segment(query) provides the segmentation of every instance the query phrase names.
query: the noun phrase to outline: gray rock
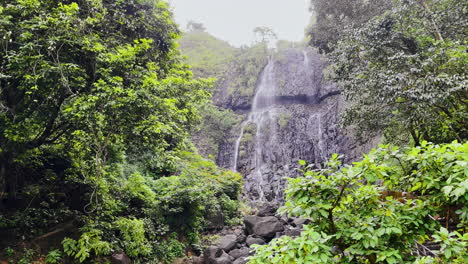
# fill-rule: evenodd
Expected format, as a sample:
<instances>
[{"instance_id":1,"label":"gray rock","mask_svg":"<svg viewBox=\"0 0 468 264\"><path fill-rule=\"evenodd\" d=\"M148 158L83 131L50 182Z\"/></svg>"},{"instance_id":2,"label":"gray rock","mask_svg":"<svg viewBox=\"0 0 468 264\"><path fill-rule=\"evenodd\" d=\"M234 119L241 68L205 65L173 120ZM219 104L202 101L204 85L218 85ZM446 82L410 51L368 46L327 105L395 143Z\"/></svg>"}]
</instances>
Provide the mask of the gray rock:
<instances>
[{"instance_id":1,"label":"gray rock","mask_svg":"<svg viewBox=\"0 0 468 264\"><path fill-rule=\"evenodd\" d=\"M235 249L230 252L229 251L229 255L233 257L235 259L237 259L241 257L245 257L249 256L250 249L246 247L242 247L244 248Z\"/></svg>"},{"instance_id":2,"label":"gray rock","mask_svg":"<svg viewBox=\"0 0 468 264\"><path fill-rule=\"evenodd\" d=\"M311 221L307 219L295 218L294 218L291 224L292 226L302 228L303 225L305 224L309 224L310 222Z\"/></svg>"},{"instance_id":3,"label":"gray rock","mask_svg":"<svg viewBox=\"0 0 468 264\"><path fill-rule=\"evenodd\" d=\"M244 222L246 229L247 234L252 234L254 233L253 228L254 230L255 225L261 221L261 217L255 216L248 215L250 216L244 216Z\"/></svg>"},{"instance_id":4,"label":"gray rock","mask_svg":"<svg viewBox=\"0 0 468 264\"><path fill-rule=\"evenodd\" d=\"M218 246L226 252L228 252L234 248L236 247L237 241L237 236L232 234L230 235L226 235L220 238L218 242Z\"/></svg>"},{"instance_id":5,"label":"gray rock","mask_svg":"<svg viewBox=\"0 0 468 264\"><path fill-rule=\"evenodd\" d=\"M243 234L238 235L236 240L237 242L237 243L241 244L245 242L246 240L246 235L242 233Z\"/></svg>"},{"instance_id":6,"label":"gray rock","mask_svg":"<svg viewBox=\"0 0 468 264\"><path fill-rule=\"evenodd\" d=\"M197 257L192 257L192 264L204 264L205 262L204 258L203 257L199 257L195 256Z\"/></svg>"},{"instance_id":7,"label":"gray rock","mask_svg":"<svg viewBox=\"0 0 468 264\"><path fill-rule=\"evenodd\" d=\"M286 236L295 237L300 236L302 229L297 228L294 228L290 229L286 229L286 230L282 232L278 232L275 237L276 238L278 238L282 236Z\"/></svg>"},{"instance_id":8,"label":"gray rock","mask_svg":"<svg viewBox=\"0 0 468 264\"><path fill-rule=\"evenodd\" d=\"M288 223L288 217L285 215L284 215L280 217L280 220L283 225L289 224Z\"/></svg>"},{"instance_id":9,"label":"gray rock","mask_svg":"<svg viewBox=\"0 0 468 264\"><path fill-rule=\"evenodd\" d=\"M234 230L233 233L237 236L241 235L245 233L243 228L238 228Z\"/></svg>"},{"instance_id":10,"label":"gray rock","mask_svg":"<svg viewBox=\"0 0 468 264\"><path fill-rule=\"evenodd\" d=\"M257 214L257 216L263 217L268 216L273 216L275 215L278 208L278 206L271 203L267 203L263 205L262 205L259 210Z\"/></svg>"},{"instance_id":11,"label":"gray rock","mask_svg":"<svg viewBox=\"0 0 468 264\"><path fill-rule=\"evenodd\" d=\"M204 256L206 260L210 258L216 258L220 257L223 253L224 252L220 247L214 246L210 246L206 248L204 252Z\"/></svg>"},{"instance_id":12,"label":"gray rock","mask_svg":"<svg viewBox=\"0 0 468 264\"><path fill-rule=\"evenodd\" d=\"M111 263L114 264L130 264L132 263L130 258L124 253L113 253L111 257Z\"/></svg>"},{"instance_id":13,"label":"gray rock","mask_svg":"<svg viewBox=\"0 0 468 264\"><path fill-rule=\"evenodd\" d=\"M233 258L229 255L222 249L219 247L213 246L211 246L206 249L204 254L205 264L232 264L233 260Z\"/></svg>"},{"instance_id":14,"label":"gray rock","mask_svg":"<svg viewBox=\"0 0 468 264\"><path fill-rule=\"evenodd\" d=\"M265 240L261 238L250 236L248 236L246 240L246 243L249 247L254 244L262 245L266 244Z\"/></svg>"},{"instance_id":15,"label":"gray rock","mask_svg":"<svg viewBox=\"0 0 468 264\"><path fill-rule=\"evenodd\" d=\"M244 221L248 234L252 234L258 236L266 238L273 238L277 232L281 232L284 230L284 226L281 223L276 217L270 216L266 217L250 216L245 216Z\"/></svg>"},{"instance_id":16,"label":"gray rock","mask_svg":"<svg viewBox=\"0 0 468 264\"><path fill-rule=\"evenodd\" d=\"M235 264L246 264L248 261L246 258L242 257L237 259L232 263Z\"/></svg>"}]
</instances>

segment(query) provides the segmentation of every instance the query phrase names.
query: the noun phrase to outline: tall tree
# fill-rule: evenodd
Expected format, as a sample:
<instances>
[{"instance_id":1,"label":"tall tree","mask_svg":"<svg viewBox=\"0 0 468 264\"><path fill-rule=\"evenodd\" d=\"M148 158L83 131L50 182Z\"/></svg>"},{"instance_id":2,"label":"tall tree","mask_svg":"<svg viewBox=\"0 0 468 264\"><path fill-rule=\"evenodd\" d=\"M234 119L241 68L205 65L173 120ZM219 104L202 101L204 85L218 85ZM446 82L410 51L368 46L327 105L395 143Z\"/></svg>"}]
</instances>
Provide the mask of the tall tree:
<instances>
[{"instance_id":1,"label":"tall tree","mask_svg":"<svg viewBox=\"0 0 468 264\"><path fill-rule=\"evenodd\" d=\"M0 65L0 177L6 185L1 190L13 196L17 190L18 176L22 174L20 170L35 159L37 163L41 153L51 147L63 146L71 159L93 160L92 167L95 176L106 164L116 143L129 154L148 149L159 153L176 148L183 140L196 117L196 105L199 99L206 96L201 88L205 83L190 80L190 74L178 62L174 39L179 33L165 2L158 0L135 0L123 1L91 0L64 1L50 0L40 1L36 0L24 1L4 0L0 8Z\"/></svg>"},{"instance_id":2,"label":"tall tree","mask_svg":"<svg viewBox=\"0 0 468 264\"><path fill-rule=\"evenodd\" d=\"M341 83L344 89L344 93L350 105L344 116L345 123L367 131L385 131L388 141L406 140L409 136L416 145L422 140L434 142L449 142L453 140L465 141L468 137L468 127L466 123L468 116L468 84L466 64L467 58L467 32L468 20L466 13L468 6L467 1L445 0L436 1L404 0L395 2L394 8L384 16L373 20L360 28L348 31L332 54L334 65L335 80Z\"/></svg>"},{"instance_id":3,"label":"tall tree","mask_svg":"<svg viewBox=\"0 0 468 264\"><path fill-rule=\"evenodd\" d=\"M310 43L314 46L318 47L321 51L326 52L332 51L334 46L343 34L346 28L354 28L359 26L366 22L373 17L381 14L391 6L391 0L374 0L370 1L366 0L311 0L312 21L310 26L308 27L307 32L310 38Z\"/></svg>"},{"instance_id":4,"label":"tall tree","mask_svg":"<svg viewBox=\"0 0 468 264\"><path fill-rule=\"evenodd\" d=\"M271 28L262 26L258 26L260 27L255 27L253 31L257 38L258 37L260 40L260 42L265 43L270 43L271 45L271 42L277 39L277 35Z\"/></svg>"}]
</instances>

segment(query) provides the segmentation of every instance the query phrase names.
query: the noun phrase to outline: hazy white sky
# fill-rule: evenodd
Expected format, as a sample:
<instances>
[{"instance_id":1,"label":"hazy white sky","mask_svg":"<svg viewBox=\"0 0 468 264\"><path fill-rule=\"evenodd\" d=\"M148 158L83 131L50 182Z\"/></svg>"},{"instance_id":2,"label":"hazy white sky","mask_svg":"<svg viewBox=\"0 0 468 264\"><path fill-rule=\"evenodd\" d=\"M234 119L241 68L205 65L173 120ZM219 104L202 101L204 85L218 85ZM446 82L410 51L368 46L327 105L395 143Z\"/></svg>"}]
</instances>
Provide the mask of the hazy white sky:
<instances>
[{"instance_id":1,"label":"hazy white sky","mask_svg":"<svg viewBox=\"0 0 468 264\"><path fill-rule=\"evenodd\" d=\"M173 9L177 23L184 29L188 21L192 20L203 23L209 32L217 37L227 41L236 46L244 44L250 44L255 38L253 33L253 29L258 26L266 26L272 28L280 39L295 41L301 41L304 35L304 30L308 23L311 14L308 12L309 0L168 0Z\"/></svg>"}]
</instances>

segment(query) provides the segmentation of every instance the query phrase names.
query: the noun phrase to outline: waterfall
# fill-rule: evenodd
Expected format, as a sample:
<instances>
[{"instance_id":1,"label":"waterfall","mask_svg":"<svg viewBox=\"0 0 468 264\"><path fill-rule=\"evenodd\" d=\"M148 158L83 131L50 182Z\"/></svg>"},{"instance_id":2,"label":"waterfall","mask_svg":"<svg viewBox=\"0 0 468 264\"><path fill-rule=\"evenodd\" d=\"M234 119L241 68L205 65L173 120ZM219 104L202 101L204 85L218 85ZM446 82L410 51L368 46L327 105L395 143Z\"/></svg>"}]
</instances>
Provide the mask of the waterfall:
<instances>
[{"instance_id":1,"label":"waterfall","mask_svg":"<svg viewBox=\"0 0 468 264\"><path fill-rule=\"evenodd\" d=\"M258 200L262 201L264 199L263 186L262 168L264 164L263 157L263 145L260 139L265 128L273 119L274 115L272 107L274 106L275 100L275 88L276 86L274 76L274 61L272 57L270 57L266 66L261 75L260 81L253 99L252 108L246 120L241 125L241 131L235 143L234 156L234 160L232 170L237 171L240 147L246 126L251 124L255 124L256 128L254 147L254 155L253 159L254 163L254 169L251 175L257 186L258 196Z\"/></svg>"},{"instance_id":2,"label":"waterfall","mask_svg":"<svg viewBox=\"0 0 468 264\"><path fill-rule=\"evenodd\" d=\"M303 53L304 60L303 62L305 69L308 69L310 64L309 62L309 58L307 52L307 50L304 50Z\"/></svg>"},{"instance_id":3,"label":"waterfall","mask_svg":"<svg viewBox=\"0 0 468 264\"><path fill-rule=\"evenodd\" d=\"M281 204L284 200L284 190L287 184L286 177L296 177L302 175L299 170L298 160L305 160L320 167L332 153L344 154L346 158L345 162L352 160L367 150L367 146L359 144L340 131L338 124L340 104L336 86L323 80L323 71L327 64L319 54L311 49L292 49L277 52L274 56L270 56L267 64L259 76L256 89L249 112L242 123L234 138L235 144L223 145L222 149L224 154L220 160L224 166L242 174L244 179L244 195L253 205L265 202L271 202ZM230 105L231 109L236 109L236 105Z\"/></svg>"}]
</instances>

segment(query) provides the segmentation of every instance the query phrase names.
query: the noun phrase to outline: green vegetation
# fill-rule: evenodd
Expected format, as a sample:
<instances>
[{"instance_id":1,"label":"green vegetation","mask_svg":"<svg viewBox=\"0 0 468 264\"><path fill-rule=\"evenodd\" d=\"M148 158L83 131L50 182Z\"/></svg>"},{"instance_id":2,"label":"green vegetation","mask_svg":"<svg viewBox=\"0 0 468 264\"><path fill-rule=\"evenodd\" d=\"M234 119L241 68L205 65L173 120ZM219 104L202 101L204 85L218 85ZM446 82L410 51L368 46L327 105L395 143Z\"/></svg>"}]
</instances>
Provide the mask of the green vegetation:
<instances>
[{"instance_id":1,"label":"green vegetation","mask_svg":"<svg viewBox=\"0 0 468 264\"><path fill-rule=\"evenodd\" d=\"M0 241L1 246L23 241L24 251L10 249L2 253L16 263L28 263L40 257L28 242L52 234L64 237L62 244L51 242L46 247L56 248L63 246L63 253L52 249L45 257L46 263L58 263L63 256L80 263L92 261L105 263L110 253L123 251L137 263L147 263L151 260L169 263L197 244L199 233L210 226L237 223L239 215L238 197L241 189L241 179L239 175L219 168L213 163L187 151L191 150L190 135L201 119L200 112L210 99L211 80L195 80L176 49L176 42L179 32L166 3L160 0L102 1L98 0L69 2L51 0L7 1L0 5L0 166L0 224L2 235L6 232L14 237ZM220 216L222 222L215 222L213 215Z\"/></svg>"},{"instance_id":2,"label":"green vegetation","mask_svg":"<svg viewBox=\"0 0 468 264\"><path fill-rule=\"evenodd\" d=\"M253 99L259 75L267 63L268 55L267 43L273 32L267 28L257 28L256 32L262 36L263 41L250 47L234 48L227 43L216 38L204 31L203 24L190 22L188 26L189 31L184 33L179 43L183 54L187 56L187 61L196 76L216 78L215 86L218 90L214 91L227 101L237 105L239 100L245 103ZM200 110L202 121L193 134L193 140L201 155L213 159L218 157L218 146L225 142L231 142L236 137L230 134L233 127L242 119L231 110L222 108L211 103L207 102Z\"/></svg>"},{"instance_id":3,"label":"green vegetation","mask_svg":"<svg viewBox=\"0 0 468 264\"><path fill-rule=\"evenodd\" d=\"M342 40L332 55L335 65L336 80L343 84L345 95L352 104L344 116L346 124L355 126L364 131L384 131L388 142L403 141L409 136L416 145L422 140L433 142L449 142L456 139L460 141L468 138L468 128L465 121L468 117L467 100L467 71L465 66L467 59L466 47L467 39L465 29L468 23L463 13L465 2L446 0L444 1L427 1L432 15L417 1L401 1L390 11L383 16L375 19Z\"/></svg>"},{"instance_id":4,"label":"green vegetation","mask_svg":"<svg viewBox=\"0 0 468 264\"><path fill-rule=\"evenodd\" d=\"M381 14L391 7L392 0L314 0L310 0L311 5L312 17L311 23L306 31L311 45L315 46L321 51L327 53L333 50L338 40L343 36L345 29L358 28L362 25L367 22L373 17Z\"/></svg>"},{"instance_id":5,"label":"green vegetation","mask_svg":"<svg viewBox=\"0 0 468 264\"><path fill-rule=\"evenodd\" d=\"M278 117L278 123L281 129L283 129L288 125L289 121L292 117L292 115L291 114L287 114L281 113Z\"/></svg>"},{"instance_id":6,"label":"green vegetation","mask_svg":"<svg viewBox=\"0 0 468 264\"><path fill-rule=\"evenodd\" d=\"M182 54L187 57L187 62L190 66L195 76L210 78L220 78L226 71L230 61L233 59L236 53L237 49L233 47L226 42L218 39L208 33L203 31L198 27L194 27L192 22L190 27L192 30L184 33L179 41Z\"/></svg>"},{"instance_id":7,"label":"green vegetation","mask_svg":"<svg viewBox=\"0 0 468 264\"><path fill-rule=\"evenodd\" d=\"M185 34L179 31L165 0L83 0L69 1L47 0L3 0L0 6L0 252L0 262L27 264L37 261L48 263L109 263L112 254L124 252L135 263L170 263L188 253L199 252L211 238L202 232L242 223L242 213L255 211L240 202L242 179L239 174L218 167L213 161L219 154L218 145L232 140L231 129L242 120L235 112L213 105L212 93L224 100L218 104L246 110L254 96L259 77L270 56L269 44L276 36L270 28L259 27L254 30L262 41L249 47L235 48L205 32L204 25L191 21ZM329 77L341 85L347 102L343 122L363 137L381 133L386 142L399 146L383 145L351 165L342 165L337 154L320 170L300 160L304 176L290 180L282 213L310 220L301 236L276 238L268 245L258 247L250 263L403 263L426 264L467 263L468 182L467 71L467 2L458 0L311 0L315 18L308 32L311 42L330 57ZM251 124L245 127L239 151L241 158L248 155L257 127ZM418 256L418 251L428 240L441 246L429 256ZM277 60L285 49L302 45L279 40ZM275 122L282 127L287 127L290 116L280 114ZM280 89L286 80L278 79Z\"/></svg>"},{"instance_id":8,"label":"green vegetation","mask_svg":"<svg viewBox=\"0 0 468 264\"><path fill-rule=\"evenodd\" d=\"M269 245L258 247L256 255L248 263L466 263L468 236L454 232L450 233L430 216L439 216L445 219L457 219L461 231L468 222L468 154L468 143L463 144L455 143L440 145L435 145L423 142L421 147L402 149L385 145L364 156L363 160L352 165L341 166L337 155L333 156L325 169L315 170L309 165L303 170L304 176L290 180L286 193L286 204L281 210L288 215L312 220L299 238L284 237L273 241ZM443 244L436 257L419 259L415 253L418 245L431 238Z\"/></svg>"},{"instance_id":9,"label":"green vegetation","mask_svg":"<svg viewBox=\"0 0 468 264\"><path fill-rule=\"evenodd\" d=\"M55 249L50 251L49 251L46 256L45 263L50 264L56 264L60 263L62 258L62 254L60 250Z\"/></svg>"},{"instance_id":10,"label":"green vegetation","mask_svg":"<svg viewBox=\"0 0 468 264\"><path fill-rule=\"evenodd\" d=\"M268 61L268 49L266 43L261 43L248 47L244 47L240 50L232 63L231 63L229 72L226 74L231 78L229 81L228 94L232 96L234 95L252 99L255 93L258 77Z\"/></svg>"},{"instance_id":11,"label":"green vegetation","mask_svg":"<svg viewBox=\"0 0 468 264\"><path fill-rule=\"evenodd\" d=\"M462 141L468 139L468 129L466 122L468 115L467 102L468 98L467 87L467 40L466 30L468 23L465 12L467 6L466 1L444 0L442 1L396 1L393 9L359 28L347 32L332 54L334 74L333 78L343 85L345 95L350 104L344 116L345 124L353 126L364 132L383 132L387 141L400 144L408 144L408 138L417 145L423 140L436 143L446 143L455 140Z\"/></svg>"},{"instance_id":12,"label":"green vegetation","mask_svg":"<svg viewBox=\"0 0 468 264\"><path fill-rule=\"evenodd\" d=\"M286 203L280 212L312 221L298 238L284 237L273 240L269 245L256 247L256 255L250 258L249 263L418 263L466 263L468 236L465 232L468 221L468 133L466 123L467 113L467 34L466 1L443 0L439 1L425 0L391 1L326 1L312 0L316 18L309 31L311 43L330 56L332 63L328 70L331 79L342 85L344 96L348 103L343 118L344 124L359 132L361 137L368 137L373 133L383 134L386 142L402 146L383 145L351 165L342 165L337 155L333 156L324 169L316 169L311 165L304 168L302 177L290 179L286 194ZM426 241L436 243L441 247L429 253L419 254ZM306 161L299 161L303 167Z\"/></svg>"},{"instance_id":13,"label":"green vegetation","mask_svg":"<svg viewBox=\"0 0 468 264\"><path fill-rule=\"evenodd\" d=\"M237 51L237 49L231 46L226 42L218 39L204 31L204 27L201 23L191 22L187 26L189 31L184 33L179 41L182 54L187 57L187 62L190 66L195 76L210 78L217 78L217 83L215 86L219 85L227 71L229 65ZM235 113L230 110L221 108L215 105L211 102L207 102L199 109L202 121L192 134L192 138L199 152L202 156L214 159L218 156L218 147L226 138L233 126L239 122L239 118Z\"/></svg>"},{"instance_id":14,"label":"green vegetation","mask_svg":"<svg viewBox=\"0 0 468 264\"><path fill-rule=\"evenodd\" d=\"M192 137L195 145L202 156L213 159L219 156L219 147L225 140L229 140L227 136L230 135L232 128L240 122L240 116L236 114L231 110L219 107L210 102L206 104L200 109L200 113L202 120L199 126L195 130Z\"/></svg>"}]
</instances>

